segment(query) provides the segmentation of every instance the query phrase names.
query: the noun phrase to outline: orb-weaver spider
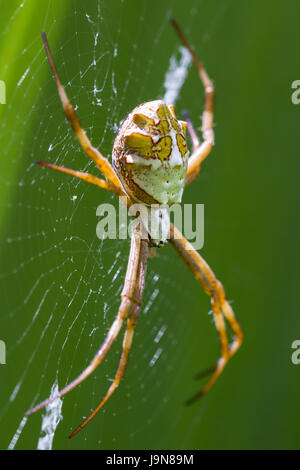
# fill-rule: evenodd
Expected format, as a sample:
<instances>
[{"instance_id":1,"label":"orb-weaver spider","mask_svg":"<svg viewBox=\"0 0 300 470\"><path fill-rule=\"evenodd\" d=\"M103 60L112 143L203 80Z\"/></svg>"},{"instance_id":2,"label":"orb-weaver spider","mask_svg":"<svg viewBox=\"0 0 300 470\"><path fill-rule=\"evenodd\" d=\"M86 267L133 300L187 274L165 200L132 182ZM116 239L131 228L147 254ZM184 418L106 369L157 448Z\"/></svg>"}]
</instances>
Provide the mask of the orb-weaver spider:
<instances>
[{"instance_id":1,"label":"orb-weaver spider","mask_svg":"<svg viewBox=\"0 0 300 470\"><path fill-rule=\"evenodd\" d=\"M202 119L202 129L203 143L199 140L190 120L186 116L186 122L177 120L173 106L168 106L161 100L144 103L133 110L122 123L113 147L113 167L91 143L80 124L76 113L68 98L58 75L49 47L45 33L42 33L46 53L55 79L63 109L86 155L93 160L106 179L101 179L90 174L39 161L39 164L70 175L113 192L120 197L124 197L128 207L136 201L150 207L153 204L170 204L181 201L184 186L191 183L199 173L201 164L210 152L214 144L213 117L214 91L213 84L175 20L171 21L180 39L189 52L197 69L205 91L205 101ZM30 415L72 390L89 376L103 360L120 331L124 320L128 317L120 361L113 381L105 396L95 409L69 437L73 436L79 431L96 415L118 386L124 374L133 338L134 328L138 318L144 289L149 247L169 241L200 283L207 294L211 296L213 314L221 345L221 357L215 366L199 376L212 374L210 379L200 392L196 393L187 403L193 403L210 389L220 375L228 361L238 349L243 339L243 334L230 305L226 299L223 287L205 261L179 231L175 226L171 224L169 240L153 240L148 233L147 238L141 236L141 228L137 224L132 227L131 246L119 311L103 343L86 369L74 380L54 396L42 402L25 414ZM229 345L226 329L225 320L227 320L235 336L234 341ZM186 141L186 129L188 129L192 143L192 154L189 159Z\"/></svg>"}]
</instances>

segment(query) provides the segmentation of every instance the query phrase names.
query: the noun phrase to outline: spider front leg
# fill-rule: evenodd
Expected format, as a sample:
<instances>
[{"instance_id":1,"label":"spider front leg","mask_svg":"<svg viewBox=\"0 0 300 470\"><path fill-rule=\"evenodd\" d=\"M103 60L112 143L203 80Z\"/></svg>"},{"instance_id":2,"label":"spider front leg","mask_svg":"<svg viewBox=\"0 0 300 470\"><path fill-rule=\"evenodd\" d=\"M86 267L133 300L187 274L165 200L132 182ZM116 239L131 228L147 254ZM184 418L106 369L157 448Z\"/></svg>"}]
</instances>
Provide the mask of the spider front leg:
<instances>
[{"instance_id":1,"label":"spider front leg","mask_svg":"<svg viewBox=\"0 0 300 470\"><path fill-rule=\"evenodd\" d=\"M47 39L46 34L42 31L42 36L47 57L55 79L59 95L63 108L64 112L74 131L86 155L93 160L99 169L110 182L116 186L120 187L120 183L112 167L108 161L91 143L80 123L74 108L70 102L57 72Z\"/></svg>"},{"instance_id":2,"label":"spider front leg","mask_svg":"<svg viewBox=\"0 0 300 470\"><path fill-rule=\"evenodd\" d=\"M194 275L196 279L202 286L205 292L211 296L212 306L216 327L220 338L221 346L221 357L214 369L211 369L207 372L214 373L208 382L201 391L195 394L187 403L191 404L205 394L213 385L223 370L228 361L238 349L242 342L243 338L243 333L235 317L232 309L226 298L223 286L216 278L215 275L206 262L187 240L183 236L175 226L171 225L170 242ZM226 318L235 335L233 343L229 346L224 317Z\"/></svg>"},{"instance_id":3,"label":"spider front leg","mask_svg":"<svg viewBox=\"0 0 300 470\"><path fill-rule=\"evenodd\" d=\"M142 242L142 249L137 290L134 298L132 310L127 322L126 330L124 336L122 353L115 377L105 396L91 414L73 431L69 437L71 438L90 422L93 417L97 414L107 401L119 385L120 382L124 375L132 343L135 326L139 315L143 293L145 285L145 281L148 255L148 244L144 239Z\"/></svg>"},{"instance_id":4,"label":"spider front leg","mask_svg":"<svg viewBox=\"0 0 300 470\"><path fill-rule=\"evenodd\" d=\"M35 163L48 168L67 174L82 180L89 183L110 191L115 193L118 196L127 197L125 193L121 188L122 187L117 186L109 181L106 181L95 176L89 173L70 169L53 164L41 161L36 161Z\"/></svg>"},{"instance_id":5,"label":"spider front leg","mask_svg":"<svg viewBox=\"0 0 300 470\"><path fill-rule=\"evenodd\" d=\"M133 227L131 239L131 245L124 286L121 296L122 298L118 313L104 341L91 362L88 366L79 376L63 389L54 396L45 400L32 409L26 412L26 416L30 415L51 403L55 400L65 395L76 387L94 372L94 371L103 360L120 331L124 321L128 315L130 308L134 301L138 287L141 260L144 259L144 244L143 235L138 224L134 224Z\"/></svg>"},{"instance_id":6,"label":"spider front leg","mask_svg":"<svg viewBox=\"0 0 300 470\"><path fill-rule=\"evenodd\" d=\"M192 132L191 136L193 144L193 153L189 159L188 166L186 184L187 185L193 181L200 171L200 165L210 152L214 144L213 118L214 104L214 95L215 93L213 84L206 71L197 57L193 49L180 28L173 18L171 22L184 46L186 47L190 54L204 87L205 97L204 110L202 116L202 128L201 128L203 139L202 144L195 145L196 142ZM191 131L191 122L188 126L188 130Z\"/></svg>"},{"instance_id":7,"label":"spider front leg","mask_svg":"<svg viewBox=\"0 0 300 470\"><path fill-rule=\"evenodd\" d=\"M200 145L200 140L190 118L189 114L186 110L182 110L182 115L187 125L187 129L191 139L192 143L192 154L197 150Z\"/></svg>"}]
</instances>

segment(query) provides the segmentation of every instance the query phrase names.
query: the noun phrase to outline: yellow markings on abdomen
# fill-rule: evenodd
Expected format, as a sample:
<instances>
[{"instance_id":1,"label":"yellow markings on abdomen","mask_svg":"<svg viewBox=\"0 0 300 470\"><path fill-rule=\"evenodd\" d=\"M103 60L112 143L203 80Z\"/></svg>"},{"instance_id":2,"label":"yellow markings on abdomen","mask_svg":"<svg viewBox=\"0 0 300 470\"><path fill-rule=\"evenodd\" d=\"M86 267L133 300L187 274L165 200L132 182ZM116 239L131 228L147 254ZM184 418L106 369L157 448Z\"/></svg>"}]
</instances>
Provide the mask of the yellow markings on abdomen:
<instances>
[{"instance_id":1,"label":"yellow markings on abdomen","mask_svg":"<svg viewBox=\"0 0 300 470\"><path fill-rule=\"evenodd\" d=\"M152 147L153 149L153 142L151 137L140 133L134 132L130 134L125 136L125 148L130 151L130 150L146 158L147 159L152 158L154 157Z\"/></svg>"},{"instance_id":2,"label":"yellow markings on abdomen","mask_svg":"<svg viewBox=\"0 0 300 470\"><path fill-rule=\"evenodd\" d=\"M182 157L184 157L187 151L187 147L186 140L181 134L177 133L176 136L177 145Z\"/></svg>"},{"instance_id":3,"label":"yellow markings on abdomen","mask_svg":"<svg viewBox=\"0 0 300 470\"><path fill-rule=\"evenodd\" d=\"M172 140L170 136L161 137L155 144L151 137L140 133L132 133L132 134L125 136L125 145L128 150L139 154L147 159L152 158L158 158L162 161L167 160L171 154L172 148Z\"/></svg>"}]
</instances>

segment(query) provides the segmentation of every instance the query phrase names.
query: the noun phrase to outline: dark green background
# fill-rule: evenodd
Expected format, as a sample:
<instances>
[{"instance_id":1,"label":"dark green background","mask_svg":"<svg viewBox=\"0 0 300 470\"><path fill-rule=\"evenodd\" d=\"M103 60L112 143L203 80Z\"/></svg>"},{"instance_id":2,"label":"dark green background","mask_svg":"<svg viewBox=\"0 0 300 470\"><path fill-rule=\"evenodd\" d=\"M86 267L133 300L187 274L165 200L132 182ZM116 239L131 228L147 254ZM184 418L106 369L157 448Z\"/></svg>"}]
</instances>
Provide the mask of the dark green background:
<instances>
[{"instance_id":1,"label":"dark green background","mask_svg":"<svg viewBox=\"0 0 300 470\"><path fill-rule=\"evenodd\" d=\"M219 344L209 312L210 301L169 246L150 261L144 306L158 287L159 294L146 314L141 315L125 380L100 415L71 442L66 436L103 396L118 362L121 340L116 344L96 374L63 400L63 420L56 430L53 449L124 449L299 448L299 406L300 366L291 364L292 342L300 337L299 293L298 202L300 106L291 104L291 82L300 78L299 1L146 1L27 1L22 9L19 1L0 1L0 78L7 83L7 105L0 105L0 273L1 307L0 338L7 343L7 365L0 365L0 447L6 449L27 408L48 395L57 373L60 387L82 370L99 346L117 310L129 246L127 241L107 242L102 246L95 236L96 208L101 202L112 202L115 198L95 188L34 166L34 160L42 159L93 172L65 121L41 44L40 29L47 31L62 81L71 85L66 88L94 144L109 156L114 138L114 126L137 104L161 96L170 57L178 49L178 41L168 21L169 16L177 18L216 84L215 147L195 183L186 190L183 203L205 203L205 245L201 252L223 283L246 336L243 346L209 394L189 409L182 403L202 385L192 380L195 373L211 365L219 353ZM198 127L204 95L196 72L191 68L176 104L177 115L187 108ZM41 424L41 413L29 419L15 448L36 448ZM96 106L92 93L95 77L100 84L108 73L101 96L102 106ZM100 32L96 55L105 54L98 66L89 68L94 54L94 34ZM159 345L164 351L153 368L148 365ZM159 329L166 324L168 329L158 345L153 341ZM9 399L20 379L22 385L14 400ZM29 65L30 71L18 88L17 83ZM49 143L56 145L48 155ZM113 91L112 78L118 93Z\"/></svg>"}]
</instances>

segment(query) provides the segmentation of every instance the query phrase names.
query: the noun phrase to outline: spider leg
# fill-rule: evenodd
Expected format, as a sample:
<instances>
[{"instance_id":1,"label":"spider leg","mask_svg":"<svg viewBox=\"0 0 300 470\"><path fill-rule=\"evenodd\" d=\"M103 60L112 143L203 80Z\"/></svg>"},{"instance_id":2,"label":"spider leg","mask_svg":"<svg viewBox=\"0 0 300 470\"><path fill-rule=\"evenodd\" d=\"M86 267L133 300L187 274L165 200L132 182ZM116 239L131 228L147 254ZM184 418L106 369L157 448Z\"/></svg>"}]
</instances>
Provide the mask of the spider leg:
<instances>
[{"instance_id":1,"label":"spider leg","mask_svg":"<svg viewBox=\"0 0 300 470\"><path fill-rule=\"evenodd\" d=\"M192 153L194 153L196 149L200 146L200 140L194 127L190 118L188 111L184 110L182 111L182 115L187 124L187 128L192 142Z\"/></svg>"},{"instance_id":2,"label":"spider leg","mask_svg":"<svg viewBox=\"0 0 300 470\"><path fill-rule=\"evenodd\" d=\"M205 97L204 110L202 116L202 127L201 129L203 137L203 142L196 147L198 148L193 148L193 152L190 158L189 158L187 174L186 185L192 182L200 171L200 166L202 162L209 154L214 144L213 118L214 104L214 93L215 93L213 84L206 71L197 57L193 49L180 28L173 18L171 22L179 37L184 46L186 47L190 54L204 87Z\"/></svg>"},{"instance_id":3,"label":"spider leg","mask_svg":"<svg viewBox=\"0 0 300 470\"><path fill-rule=\"evenodd\" d=\"M108 181L106 181L86 172L77 171L53 164L41 161L36 161L35 163L48 168L59 171L63 173L68 174L82 180L113 192L118 196L122 196L127 197L123 190L119 187Z\"/></svg>"},{"instance_id":4,"label":"spider leg","mask_svg":"<svg viewBox=\"0 0 300 470\"><path fill-rule=\"evenodd\" d=\"M132 232L131 245L129 257L123 290L121 294L121 302L117 316L112 324L104 341L91 362L85 370L74 380L54 396L45 400L30 410L26 412L26 416L30 415L51 403L58 398L62 397L76 387L90 375L91 375L98 366L102 362L121 329L122 325L128 314L134 299L137 287L140 263L141 261L143 243L142 236L140 232L138 224L134 224Z\"/></svg>"},{"instance_id":5,"label":"spider leg","mask_svg":"<svg viewBox=\"0 0 300 470\"><path fill-rule=\"evenodd\" d=\"M220 375L229 359L233 356L241 344L243 339L243 333L226 298L223 286L216 278L214 273L205 261L187 240L183 236L175 226L171 224L170 238L170 242L194 275L196 279L202 286L205 292L211 296L212 306L216 328L220 337L221 349L221 357L218 361L214 369L209 369L206 373L214 373L210 379L200 392L196 393L192 398L188 400L187 404L193 403L207 392L212 386ZM233 343L229 346L224 317L226 318L235 335Z\"/></svg>"},{"instance_id":6,"label":"spider leg","mask_svg":"<svg viewBox=\"0 0 300 470\"><path fill-rule=\"evenodd\" d=\"M138 319L145 283L148 253L148 247L146 241L142 241L143 246L142 251L140 265L137 292L136 292L131 313L127 321L127 327L124 336L122 352L118 367L114 379L105 396L91 414L73 431L69 437L71 438L90 422L93 417L97 414L117 388L124 375L132 343L135 325Z\"/></svg>"},{"instance_id":7,"label":"spider leg","mask_svg":"<svg viewBox=\"0 0 300 470\"><path fill-rule=\"evenodd\" d=\"M80 123L74 108L70 102L63 86L61 82L57 71L54 62L49 46L45 32L42 32L42 36L47 57L55 79L59 95L63 108L64 112L74 131L86 155L93 160L99 169L110 182L119 187L120 187L119 181L112 167L108 161L91 143Z\"/></svg>"}]
</instances>

